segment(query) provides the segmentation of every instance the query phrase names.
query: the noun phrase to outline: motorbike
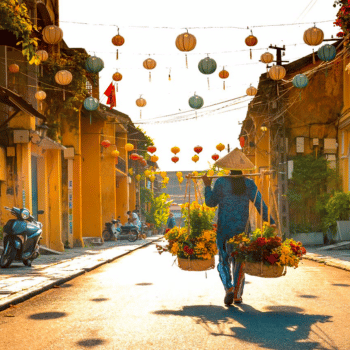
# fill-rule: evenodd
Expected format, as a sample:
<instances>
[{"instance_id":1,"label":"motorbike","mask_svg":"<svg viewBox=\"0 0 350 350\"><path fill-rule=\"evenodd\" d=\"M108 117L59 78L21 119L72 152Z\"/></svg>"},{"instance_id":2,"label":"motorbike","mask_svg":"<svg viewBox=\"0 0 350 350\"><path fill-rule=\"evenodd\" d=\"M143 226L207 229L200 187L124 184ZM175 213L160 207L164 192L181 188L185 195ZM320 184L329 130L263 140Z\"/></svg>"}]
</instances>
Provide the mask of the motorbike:
<instances>
[{"instance_id":1,"label":"motorbike","mask_svg":"<svg viewBox=\"0 0 350 350\"><path fill-rule=\"evenodd\" d=\"M121 231L121 225L120 216L118 216L117 220L113 219L112 218L111 222L106 222L105 224L105 228L102 233L102 238L103 236L104 241L109 241L113 239L117 239Z\"/></svg>"},{"instance_id":2,"label":"motorbike","mask_svg":"<svg viewBox=\"0 0 350 350\"><path fill-rule=\"evenodd\" d=\"M14 260L22 261L25 266L31 266L33 260L39 256L39 242L42 237L42 223L35 221L35 219L30 213L28 209L24 208L21 209L16 207L9 208L8 206L4 208L17 218L8 220L3 229L4 236L3 243L3 251L0 260L0 264L1 268L8 268ZM44 210L39 210L37 214L43 214Z\"/></svg>"},{"instance_id":3,"label":"motorbike","mask_svg":"<svg viewBox=\"0 0 350 350\"><path fill-rule=\"evenodd\" d=\"M123 235L127 235L127 239L131 242L133 242L137 240L138 239L144 239L146 238L146 234L143 233L143 228L141 225L141 231L139 227L132 225L126 225L120 227L121 231L120 234Z\"/></svg>"}]
</instances>

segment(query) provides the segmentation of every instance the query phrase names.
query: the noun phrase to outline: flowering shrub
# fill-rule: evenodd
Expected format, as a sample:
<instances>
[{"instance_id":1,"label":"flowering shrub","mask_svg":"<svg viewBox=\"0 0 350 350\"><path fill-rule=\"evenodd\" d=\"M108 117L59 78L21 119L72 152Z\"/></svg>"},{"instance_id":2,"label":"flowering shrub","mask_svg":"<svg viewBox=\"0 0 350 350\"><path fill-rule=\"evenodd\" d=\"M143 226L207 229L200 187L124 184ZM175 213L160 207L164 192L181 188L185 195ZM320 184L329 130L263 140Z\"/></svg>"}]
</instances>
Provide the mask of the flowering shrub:
<instances>
[{"instance_id":1,"label":"flowering shrub","mask_svg":"<svg viewBox=\"0 0 350 350\"><path fill-rule=\"evenodd\" d=\"M275 230L271 227L265 224L262 231L259 229L255 230L250 238L244 233L238 235L229 240L228 243L232 245L233 250L231 254L236 259L239 261L256 262L262 262L267 265L287 266L297 268L301 257L306 253L306 251L301 242L296 242L292 239L288 239L282 242L281 238L277 236Z\"/></svg>"},{"instance_id":2,"label":"flowering shrub","mask_svg":"<svg viewBox=\"0 0 350 350\"><path fill-rule=\"evenodd\" d=\"M337 18L335 22L334 23L335 26L339 26L340 27L342 31L337 33L337 37L342 37L345 35L343 34L348 34L350 30L350 1L348 0L335 0L333 7L340 6L340 8L337 14Z\"/></svg>"},{"instance_id":3,"label":"flowering shrub","mask_svg":"<svg viewBox=\"0 0 350 350\"><path fill-rule=\"evenodd\" d=\"M181 210L186 226L182 228L177 227L167 230L164 237L168 242L166 246L157 245L157 249L160 254L164 252L170 252L171 254L180 258L187 258L205 260L209 260L217 253L216 238L216 225L212 223L215 213L215 208L208 208L205 204L201 205L193 201L190 207L188 203L182 205ZM189 223L190 230L188 230L188 225Z\"/></svg>"}]
</instances>

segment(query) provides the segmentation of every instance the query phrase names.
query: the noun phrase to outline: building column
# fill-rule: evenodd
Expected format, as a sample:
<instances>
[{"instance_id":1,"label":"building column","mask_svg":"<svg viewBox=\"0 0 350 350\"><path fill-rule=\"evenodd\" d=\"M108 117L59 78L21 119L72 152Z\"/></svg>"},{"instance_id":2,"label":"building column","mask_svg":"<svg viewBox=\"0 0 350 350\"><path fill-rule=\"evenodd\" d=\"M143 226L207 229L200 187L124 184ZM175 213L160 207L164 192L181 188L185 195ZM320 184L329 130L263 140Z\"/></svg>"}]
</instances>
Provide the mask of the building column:
<instances>
[{"instance_id":1,"label":"building column","mask_svg":"<svg viewBox=\"0 0 350 350\"><path fill-rule=\"evenodd\" d=\"M48 177L47 162L45 157L37 157L38 180L38 184L40 184L38 187L38 210L44 210L44 214L38 216L38 220L43 224L43 232L42 239L41 243L49 248L49 244L50 246L48 231L49 233L49 208L48 191L49 193L48 186L48 180L47 182Z\"/></svg>"}]
</instances>

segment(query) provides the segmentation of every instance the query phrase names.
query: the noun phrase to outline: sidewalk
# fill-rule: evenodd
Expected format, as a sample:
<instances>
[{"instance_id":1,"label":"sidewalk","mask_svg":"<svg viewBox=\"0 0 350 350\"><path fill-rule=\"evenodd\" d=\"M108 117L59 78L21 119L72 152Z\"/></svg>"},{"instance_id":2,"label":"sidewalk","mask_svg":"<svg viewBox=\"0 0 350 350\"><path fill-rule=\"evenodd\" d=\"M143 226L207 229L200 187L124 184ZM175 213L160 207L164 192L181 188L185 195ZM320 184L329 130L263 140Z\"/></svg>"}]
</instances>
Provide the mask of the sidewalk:
<instances>
[{"instance_id":1,"label":"sidewalk","mask_svg":"<svg viewBox=\"0 0 350 350\"><path fill-rule=\"evenodd\" d=\"M20 262L15 261L8 269L0 269L0 311L1 311L13 305L28 299L49 289L64 283L76 277L112 261L133 251L160 239L164 235L156 235L134 242L130 242L126 240L106 242L101 246L91 246L83 248L78 248L68 249L60 255L41 255L38 259L34 260L31 268L26 267Z\"/></svg>"},{"instance_id":2,"label":"sidewalk","mask_svg":"<svg viewBox=\"0 0 350 350\"><path fill-rule=\"evenodd\" d=\"M329 266L340 268L345 270L350 271L350 249L325 249L326 245L321 247L306 247L307 253L303 258L319 262Z\"/></svg>"}]
</instances>

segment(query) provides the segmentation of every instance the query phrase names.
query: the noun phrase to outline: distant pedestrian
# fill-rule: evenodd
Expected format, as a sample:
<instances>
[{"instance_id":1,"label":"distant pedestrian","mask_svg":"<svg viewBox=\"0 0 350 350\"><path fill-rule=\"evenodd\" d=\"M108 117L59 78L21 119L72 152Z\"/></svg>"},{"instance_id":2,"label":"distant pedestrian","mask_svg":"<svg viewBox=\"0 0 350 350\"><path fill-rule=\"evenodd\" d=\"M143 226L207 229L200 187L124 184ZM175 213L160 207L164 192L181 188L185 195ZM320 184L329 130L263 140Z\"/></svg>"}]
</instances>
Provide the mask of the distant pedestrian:
<instances>
[{"instance_id":1,"label":"distant pedestrian","mask_svg":"<svg viewBox=\"0 0 350 350\"><path fill-rule=\"evenodd\" d=\"M173 213L170 212L167 222L167 229L171 229L176 226L176 222L174 216L173 218Z\"/></svg>"}]
</instances>

